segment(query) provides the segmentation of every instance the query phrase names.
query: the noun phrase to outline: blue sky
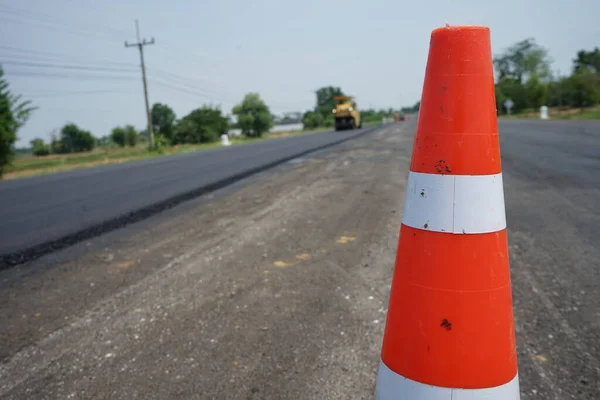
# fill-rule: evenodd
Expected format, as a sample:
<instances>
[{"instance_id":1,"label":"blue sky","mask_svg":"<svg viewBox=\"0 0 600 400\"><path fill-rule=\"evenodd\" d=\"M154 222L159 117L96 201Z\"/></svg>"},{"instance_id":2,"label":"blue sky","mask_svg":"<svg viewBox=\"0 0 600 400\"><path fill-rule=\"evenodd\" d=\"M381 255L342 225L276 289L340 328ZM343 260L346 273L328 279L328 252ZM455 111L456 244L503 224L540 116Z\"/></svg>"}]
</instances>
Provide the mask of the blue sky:
<instances>
[{"instance_id":1,"label":"blue sky","mask_svg":"<svg viewBox=\"0 0 600 400\"><path fill-rule=\"evenodd\" d=\"M25 145L34 137L48 138L51 132L70 120L91 131L96 137L107 135L115 125L132 124L142 129L145 121L138 51L134 48L125 49L123 42L135 40L134 19L139 19L142 37L157 39L155 45L146 47L146 61L150 77L149 91L150 101L168 103L180 116L205 103L220 104L225 113L249 91L258 91L274 112L303 111L314 106L314 90L325 85L339 85L348 93L356 96L359 106L383 108L411 105L420 98L431 30L446 23L487 25L491 28L493 53L497 53L515 42L530 37L546 48L554 61L553 70L568 73L577 50L600 46L600 2L596 0L529 0L461 1L439 0L403 2L395 0L306 0L302 1L268 0L243 1L239 0L166 1L148 0L0 0L0 57L13 90L34 101L39 108L19 134L19 146ZM68 70L9 64L9 62L76 65L107 70Z\"/></svg>"}]
</instances>

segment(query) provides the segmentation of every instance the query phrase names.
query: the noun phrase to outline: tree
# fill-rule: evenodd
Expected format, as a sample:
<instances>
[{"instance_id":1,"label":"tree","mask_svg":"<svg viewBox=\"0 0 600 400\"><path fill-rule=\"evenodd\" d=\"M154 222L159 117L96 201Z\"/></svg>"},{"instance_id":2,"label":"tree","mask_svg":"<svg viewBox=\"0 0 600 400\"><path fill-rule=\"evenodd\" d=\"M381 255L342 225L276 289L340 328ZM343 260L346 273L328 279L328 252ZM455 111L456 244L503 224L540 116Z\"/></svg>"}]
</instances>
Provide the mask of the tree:
<instances>
[{"instance_id":1,"label":"tree","mask_svg":"<svg viewBox=\"0 0 600 400\"><path fill-rule=\"evenodd\" d=\"M115 127L111 132L110 137L111 141L121 147L125 147L126 143L126 136L125 129L122 127Z\"/></svg>"},{"instance_id":2,"label":"tree","mask_svg":"<svg viewBox=\"0 0 600 400\"><path fill-rule=\"evenodd\" d=\"M103 136L97 139L97 146L102 147L107 147L110 145L111 141L111 140L110 136L106 135L107 136Z\"/></svg>"},{"instance_id":3,"label":"tree","mask_svg":"<svg viewBox=\"0 0 600 400\"><path fill-rule=\"evenodd\" d=\"M386 117L387 111L383 110L375 111L377 110L370 109L366 109L361 112L361 117L364 122L380 122L385 115Z\"/></svg>"},{"instance_id":4,"label":"tree","mask_svg":"<svg viewBox=\"0 0 600 400\"><path fill-rule=\"evenodd\" d=\"M90 151L95 147L96 140L89 131L81 130L76 124L70 123L64 126L61 130L60 139L60 147L58 152L64 153L68 153Z\"/></svg>"},{"instance_id":5,"label":"tree","mask_svg":"<svg viewBox=\"0 0 600 400\"><path fill-rule=\"evenodd\" d=\"M273 126L273 121L272 116L268 107L260 97L258 93L249 93L244 98L242 102L233 108L232 113L238 117L238 125L245 135L253 137L259 137Z\"/></svg>"},{"instance_id":6,"label":"tree","mask_svg":"<svg viewBox=\"0 0 600 400\"><path fill-rule=\"evenodd\" d=\"M596 105L600 102L600 74L597 74L585 69L581 69L580 71L575 73L566 80L566 98L572 107L584 107Z\"/></svg>"},{"instance_id":7,"label":"tree","mask_svg":"<svg viewBox=\"0 0 600 400\"><path fill-rule=\"evenodd\" d=\"M172 141L173 135L173 131L175 124L176 119L176 115L174 111L168 106L164 104L159 103L155 103L152 107L151 112L151 117L153 126L156 134L164 136L169 142Z\"/></svg>"},{"instance_id":8,"label":"tree","mask_svg":"<svg viewBox=\"0 0 600 400\"><path fill-rule=\"evenodd\" d=\"M332 112L336 105L335 96L343 96L344 94L340 87L335 87L329 86L327 87L322 87L316 91L316 101L315 112L319 113L326 119L333 119Z\"/></svg>"},{"instance_id":9,"label":"tree","mask_svg":"<svg viewBox=\"0 0 600 400\"><path fill-rule=\"evenodd\" d=\"M14 145L16 141L18 129L24 125L36 107L32 107L30 101L21 101L21 96L13 94L10 90L8 82L3 78L4 72L0 66L0 178L2 177L5 166L10 163L14 154Z\"/></svg>"},{"instance_id":10,"label":"tree","mask_svg":"<svg viewBox=\"0 0 600 400\"><path fill-rule=\"evenodd\" d=\"M203 106L200 108L192 111L175 125L173 133L173 144L196 143L204 143L217 141L221 135L227 133L229 124L228 119L222 115L221 109L208 106Z\"/></svg>"},{"instance_id":11,"label":"tree","mask_svg":"<svg viewBox=\"0 0 600 400\"><path fill-rule=\"evenodd\" d=\"M304 113L302 121L305 129L313 129L319 127L330 127L334 125L334 118L332 112L336 105L335 97L344 95L343 91L339 87L328 86L319 88L315 93L316 95L316 102L312 111L308 111Z\"/></svg>"},{"instance_id":12,"label":"tree","mask_svg":"<svg viewBox=\"0 0 600 400\"><path fill-rule=\"evenodd\" d=\"M36 138L30 141L30 142L32 149L32 153L36 156L45 156L50 154L50 146L46 144L43 140L44 139Z\"/></svg>"},{"instance_id":13,"label":"tree","mask_svg":"<svg viewBox=\"0 0 600 400\"><path fill-rule=\"evenodd\" d=\"M528 107L536 109L548 103L548 85L545 83L540 81L540 79L534 73L528 80L525 86L526 91L528 99Z\"/></svg>"},{"instance_id":14,"label":"tree","mask_svg":"<svg viewBox=\"0 0 600 400\"><path fill-rule=\"evenodd\" d=\"M302 121L304 129L314 129L320 127L324 125L324 119L322 115L316 112L312 111L307 111L304 115Z\"/></svg>"},{"instance_id":15,"label":"tree","mask_svg":"<svg viewBox=\"0 0 600 400\"><path fill-rule=\"evenodd\" d=\"M577 53L577 57L573 60L574 64L574 73L581 72L585 70L591 72L600 74L600 49L596 47L593 51L589 51L589 52L582 50Z\"/></svg>"},{"instance_id":16,"label":"tree","mask_svg":"<svg viewBox=\"0 0 600 400\"><path fill-rule=\"evenodd\" d=\"M411 113L418 112L420 108L420 101L417 101L413 106L407 107L402 107L400 111L404 113Z\"/></svg>"},{"instance_id":17,"label":"tree","mask_svg":"<svg viewBox=\"0 0 600 400\"><path fill-rule=\"evenodd\" d=\"M494 57L494 65L496 69L498 81L506 79L511 79L523 84L533 74L537 75L540 79L544 80L550 77L550 60L547 54L547 50L536 44L534 38L529 38L515 44L507 49L506 51L498 56Z\"/></svg>"},{"instance_id":18,"label":"tree","mask_svg":"<svg viewBox=\"0 0 600 400\"><path fill-rule=\"evenodd\" d=\"M116 127L111 131L110 138L114 143L121 147L129 146L134 147L138 141L139 135L134 126L130 125L126 125L125 127Z\"/></svg>"},{"instance_id":19,"label":"tree","mask_svg":"<svg viewBox=\"0 0 600 400\"><path fill-rule=\"evenodd\" d=\"M50 145L51 153L56 154L63 154L67 152L64 148L62 143L60 139L57 135L55 129L51 134L51 138Z\"/></svg>"},{"instance_id":20,"label":"tree","mask_svg":"<svg viewBox=\"0 0 600 400\"><path fill-rule=\"evenodd\" d=\"M131 147L135 147L136 143L137 145L139 135L138 134L134 126L128 124L125 128L126 135L125 136L126 144Z\"/></svg>"},{"instance_id":21,"label":"tree","mask_svg":"<svg viewBox=\"0 0 600 400\"><path fill-rule=\"evenodd\" d=\"M495 86L496 92L496 105L499 113L507 113L503 103L509 98L513 103L512 112L517 113L528 108L536 109L543 105L547 105L550 97L550 84L551 79L550 68L550 60L547 54L547 50L536 44L534 39L528 38L511 46L501 54L493 59L496 72L497 82Z\"/></svg>"},{"instance_id":22,"label":"tree","mask_svg":"<svg viewBox=\"0 0 600 400\"><path fill-rule=\"evenodd\" d=\"M522 110L529 107L530 101L525 85L514 79L504 78L496 85L497 103L497 107L500 113L505 114L507 111L504 106L504 101L509 98L513 101L513 106L511 110L512 113L517 113Z\"/></svg>"}]
</instances>

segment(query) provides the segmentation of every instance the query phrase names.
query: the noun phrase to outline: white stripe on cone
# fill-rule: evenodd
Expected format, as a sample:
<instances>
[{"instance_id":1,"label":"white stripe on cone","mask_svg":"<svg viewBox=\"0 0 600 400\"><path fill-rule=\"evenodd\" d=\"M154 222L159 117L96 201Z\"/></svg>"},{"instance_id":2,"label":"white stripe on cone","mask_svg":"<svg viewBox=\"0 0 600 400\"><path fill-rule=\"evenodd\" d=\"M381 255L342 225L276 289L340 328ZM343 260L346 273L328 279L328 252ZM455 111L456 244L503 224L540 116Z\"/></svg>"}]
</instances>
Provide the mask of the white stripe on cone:
<instances>
[{"instance_id":1,"label":"white stripe on cone","mask_svg":"<svg viewBox=\"0 0 600 400\"><path fill-rule=\"evenodd\" d=\"M444 388L425 384L414 381L397 374L390 369L381 361L378 375L375 398L377 400L519 400L520 396L519 387L518 374L510 381L503 385L491 388L475 389Z\"/></svg>"},{"instance_id":2,"label":"white stripe on cone","mask_svg":"<svg viewBox=\"0 0 600 400\"><path fill-rule=\"evenodd\" d=\"M402 223L410 227L438 232L443 232L459 234L471 234L496 232L506 228L506 223L502 174L484 175L450 175L419 173L410 171L408 178L408 184Z\"/></svg>"}]
</instances>

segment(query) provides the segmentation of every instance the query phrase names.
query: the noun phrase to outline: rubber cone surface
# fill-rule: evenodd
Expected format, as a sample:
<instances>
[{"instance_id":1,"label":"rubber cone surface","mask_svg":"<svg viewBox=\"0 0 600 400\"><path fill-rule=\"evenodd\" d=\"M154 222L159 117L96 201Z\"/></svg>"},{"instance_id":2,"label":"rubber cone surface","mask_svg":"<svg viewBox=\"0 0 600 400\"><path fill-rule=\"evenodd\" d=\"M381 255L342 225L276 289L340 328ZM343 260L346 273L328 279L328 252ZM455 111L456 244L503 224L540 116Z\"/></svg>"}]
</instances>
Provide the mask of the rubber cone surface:
<instances>
[{"instance_id":1,"label":"rubber cone surface","mask_svg":"<svg viewBox=\"0 0 600 400\"><path fill-rule=\"evenodd\" d=\"M503 189L489 29L485 27L464 26L435 29L432 34L416 135L414 145L387 318L376 396L379 400L414 399L458 400L465 399L510 400L519 399L519 394Z\"/></svg>"}]
</instances>

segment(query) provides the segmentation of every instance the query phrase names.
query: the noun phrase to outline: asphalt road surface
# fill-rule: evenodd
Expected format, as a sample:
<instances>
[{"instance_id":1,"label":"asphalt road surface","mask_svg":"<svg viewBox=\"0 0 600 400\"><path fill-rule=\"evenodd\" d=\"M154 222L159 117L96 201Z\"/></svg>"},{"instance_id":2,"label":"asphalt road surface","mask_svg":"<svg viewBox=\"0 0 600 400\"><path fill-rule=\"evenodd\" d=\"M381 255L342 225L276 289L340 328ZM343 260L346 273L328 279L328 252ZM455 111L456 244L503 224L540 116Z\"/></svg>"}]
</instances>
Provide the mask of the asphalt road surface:
<instances>
[{"instance_id":1,"label":"asphalt road surface","mask_svg":"<svg viewBox=\"0 0 600 400\"><path fill-rule=\"evenodd\" d=\"M372 399L378 363L413 137L414 121L381 129L345 143L290 162L127 227L0 272L0 399ZM523 399L597 399L600 392L600 216L600 123L590 122L501 121L501 139L520 380Z\"/></svg>"},{"instance_id":2,"label":"asphalt road surface","mask_svg":"<svg viewBox=\"0 0 600 400\"><path fill-rule=\"evenodd\" d=\"M203 188L222 185L245 174L277 163L307 151L336 143L363 133L369 129L354 131L329 132L285 138L252 144L159 158L18 180L0 182L0 256L39 246L34 250L4 260L5 264L19 263L37 253L44 253L54 248L63 246L145 217L195 195Z\"/></svg>"}]
</instances>

